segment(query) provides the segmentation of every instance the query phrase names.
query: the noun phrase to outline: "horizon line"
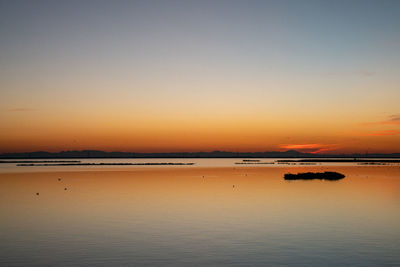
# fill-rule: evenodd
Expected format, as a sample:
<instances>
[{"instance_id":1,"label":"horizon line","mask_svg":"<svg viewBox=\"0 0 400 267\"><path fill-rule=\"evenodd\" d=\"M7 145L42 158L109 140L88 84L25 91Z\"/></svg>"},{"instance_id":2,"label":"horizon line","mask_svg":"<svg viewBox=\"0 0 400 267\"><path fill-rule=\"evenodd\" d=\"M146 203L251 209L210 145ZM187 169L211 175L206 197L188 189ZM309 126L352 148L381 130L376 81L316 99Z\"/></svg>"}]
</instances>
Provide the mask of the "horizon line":
<instances>
[{"instance_id":1,"label":"horizon line","mask_svg":"<svg viewBox=\"0 0 400 267\"><path fill-rule=\"evenodd\" d=\"M275 153L279 154L286 153L291 153L312 155L319 156L317 155L323 156L354 155L393 155L400 154L400 152L392 152L388 153L376 152L368 152L362 153L358 152L340 153L326 153L304 152L292 149L283 151L276 150L266 151L256 151L252 152L248 151L235 151L223 150L201 151L196 151L192 152L188 151L168 152L145 152L123 151L110 151L90 149L85 149L81 150L62 150L55 152L48 151L42 150L31 151L17 152L1 152L0 155L19 154L28 154L43 153L50 154L73 153L89 153L93 152L102 153L110 153L133 154L140 154L144 155L159 154L198 154L202 153L206 154L219 153L242 154L250 154L271 153Z\"/></svg>"}]
</instances>

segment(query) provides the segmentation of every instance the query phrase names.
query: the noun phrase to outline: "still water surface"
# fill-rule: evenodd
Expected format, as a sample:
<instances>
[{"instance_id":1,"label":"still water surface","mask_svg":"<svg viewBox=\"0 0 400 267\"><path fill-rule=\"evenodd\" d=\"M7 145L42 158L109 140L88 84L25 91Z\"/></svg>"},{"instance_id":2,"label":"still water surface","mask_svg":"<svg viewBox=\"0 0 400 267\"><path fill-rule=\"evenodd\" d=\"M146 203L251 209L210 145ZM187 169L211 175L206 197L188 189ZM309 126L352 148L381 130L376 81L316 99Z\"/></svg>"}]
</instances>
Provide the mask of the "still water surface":
<instances>
[{"instance_id":1,"label":"still water surface","mask_svg":"<svg viewBox=\"0 0 400 267\"><path fill-rule=\"evenodd\" d=\"M71 167L36 167L15 171L14 167L2 168L0 174L0 266L224 266L268 266L400 266L400 166L319 165L315 166L226 166L227 162L223 159L213 159L205 166L121 167ZM324 181L283 181L283 174L290 171L340 171L347 176L344 180L332 182ZM184 162L176 159L172 162Z\"/></svg>"}]
</instances>

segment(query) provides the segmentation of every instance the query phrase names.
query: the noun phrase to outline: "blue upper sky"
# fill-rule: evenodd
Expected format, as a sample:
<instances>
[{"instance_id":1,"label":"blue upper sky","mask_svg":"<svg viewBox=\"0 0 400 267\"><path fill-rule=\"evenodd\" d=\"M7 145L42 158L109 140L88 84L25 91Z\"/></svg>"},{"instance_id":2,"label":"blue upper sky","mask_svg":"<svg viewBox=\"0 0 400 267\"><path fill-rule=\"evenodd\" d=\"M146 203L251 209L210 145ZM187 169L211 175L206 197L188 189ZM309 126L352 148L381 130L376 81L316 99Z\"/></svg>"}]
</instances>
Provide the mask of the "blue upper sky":
<instances>
[{"instance_id":1,"label":"blue upper sky","mask_svg":"<svg viewBox=\"0 0 400 267\"><path fill-rule=\"evenodd\" d=\"M317 123L329 120L336 126L343 129L354 123L383 120L385 116L397 115L400 96L400 1L310 1L61 1L11 1L0 1L0 110L39 110L50 112L61 119L78 110L89 118L94 110L98 113L114 111L111 117L129 113L153 115L175 116L185 109L187 116L198 116L206 123L218 114L224 118L239 114L256 115L268 120L273 117L283 120L301 114L304 121ZM3 114L4 119L12 116Z\"/></svg>"}]
</instances>

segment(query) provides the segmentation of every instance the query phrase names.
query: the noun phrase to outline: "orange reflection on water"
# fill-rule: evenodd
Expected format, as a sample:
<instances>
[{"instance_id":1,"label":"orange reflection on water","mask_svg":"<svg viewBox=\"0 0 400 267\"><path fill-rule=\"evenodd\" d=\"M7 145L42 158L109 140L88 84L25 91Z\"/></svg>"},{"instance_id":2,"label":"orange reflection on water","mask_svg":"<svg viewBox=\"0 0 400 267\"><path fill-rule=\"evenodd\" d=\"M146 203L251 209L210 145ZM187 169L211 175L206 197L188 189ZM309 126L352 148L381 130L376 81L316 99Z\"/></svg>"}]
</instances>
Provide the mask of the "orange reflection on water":
<instances>
[{"instance_id":1,"label":"orange reflection on water","mask_svg":"<svg viewBox=\"0 0 400 267\"><path fill-rule=\"evenodd\" d=\"M365 212L374 207L384 210L400 202L400 168L395 166L391 167L379 166L327 167L309 166L307 167L273 168L239 168L137 169L126 171L106 171L0 174L1 209L3 214L12 213L9 218L34 215L30 213L35 210L45 216L86 218L90 220L93 216L119 217L129 218L132 214L152 217L175 216L189 218L211 218L223 216L233 216L242 219L257 216L264 219L270 215L282 214L298 216L297 210L308 213L324 213L328 210L339 217L352 212L351 206ZM317 181L283 181L283 174L287 172L322 171L327 170L338 171L345 174L346 178L337 182ZM58 176L63 179L58 182ZM38 197L35 192L41 193Z\"/></svg>"},{"instance_id":2,"label":"orange reflection on water","mask_svg":"<svg viewBox=\"0 0 400 267\"><path fill-rule=\"evenodd\" d=\"M57 172L0 174L0 211L2 218L0 225L3 241L0 245L0 250L12 252L2 255L4 262L18 262L22 265L32 262L40 263L36 255L41 255L42 263L56 262L60 257L69 263L94 262L105 260L109 262L125 262L133 265L141 263L141 259L150 264L157 260L162 261L169 257L172 261L191 260L206 263L211 256L214 263L219 260L230 261L233 256L237 262L243 257L250 262L253 258L248 253L267 263L290 259L310 264L320 259L341 262L342 258L348 263L359 262L363 256L366 262L372 261L393 263L399 260L394 252L400 248L398 226L400 222L400 166L362 166L340 167L315 166L279 168L278 167L160 168L150 168ZM329 171L343 172L347 177L339 181L284 181L283 176L285 172ZM331 253L340 250L339 254Z\"/></svg>"}]
</instances>

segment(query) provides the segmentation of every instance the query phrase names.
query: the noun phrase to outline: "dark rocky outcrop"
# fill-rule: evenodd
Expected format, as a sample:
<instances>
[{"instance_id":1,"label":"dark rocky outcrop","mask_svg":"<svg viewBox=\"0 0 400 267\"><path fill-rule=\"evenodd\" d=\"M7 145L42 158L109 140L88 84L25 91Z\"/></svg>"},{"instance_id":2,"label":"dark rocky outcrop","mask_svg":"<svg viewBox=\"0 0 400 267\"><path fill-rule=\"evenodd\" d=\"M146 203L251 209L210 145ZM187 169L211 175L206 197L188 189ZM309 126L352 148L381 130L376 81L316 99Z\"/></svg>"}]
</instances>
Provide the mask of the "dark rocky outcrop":
<instances>
[{"instance_id":1,"label":"dark rocky outcrop","mask_svg":"<svg viewBox=\"0 0 400 267\"><path fill-rule=\"evenodd\" d=\"M284 179L287 180L311 180L316 179L334 181L339 180L345 178L345 175L342 174L337 172L305 172L307 173L302 173L294 174L288 173L284 175Z\"/></svg>"}]
</instances>

